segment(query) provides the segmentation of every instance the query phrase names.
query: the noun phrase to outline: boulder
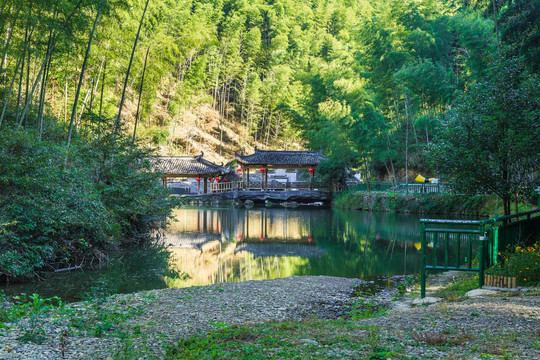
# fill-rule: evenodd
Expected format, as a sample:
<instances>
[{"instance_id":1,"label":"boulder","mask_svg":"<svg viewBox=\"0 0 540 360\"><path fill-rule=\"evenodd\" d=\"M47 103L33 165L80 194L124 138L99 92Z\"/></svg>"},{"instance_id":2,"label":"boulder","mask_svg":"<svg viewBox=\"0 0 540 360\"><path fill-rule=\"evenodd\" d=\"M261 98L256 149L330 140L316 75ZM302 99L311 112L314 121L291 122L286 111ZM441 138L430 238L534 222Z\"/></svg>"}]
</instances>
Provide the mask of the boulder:
<instances>
[{"instance_id":1,"label":"boulder","mask_svg":"<svg viewBox=\"0 0 540 360\"><path fill-rule=\"evenodd\" d=\"M438 302L442 300L442 298L436 297L426 297L424 298L420 298L413 300L412 304L413 306L426 305L433 304Z\"/></svg>"}]
</instances>

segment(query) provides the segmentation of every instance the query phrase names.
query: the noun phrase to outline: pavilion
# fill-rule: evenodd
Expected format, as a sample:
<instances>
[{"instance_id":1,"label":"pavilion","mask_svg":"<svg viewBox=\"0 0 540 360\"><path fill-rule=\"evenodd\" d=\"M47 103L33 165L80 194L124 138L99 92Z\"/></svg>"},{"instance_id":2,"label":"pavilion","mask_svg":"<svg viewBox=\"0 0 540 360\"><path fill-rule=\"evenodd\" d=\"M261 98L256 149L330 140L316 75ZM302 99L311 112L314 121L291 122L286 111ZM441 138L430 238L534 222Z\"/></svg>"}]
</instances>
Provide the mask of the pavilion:
<instances>
[{"instance_id":1,"label":"pavilion","mask_svg":"<svg viewBox=\"0 0 540 360\"><path fill-rule=\"evenodd\" d=\"M240 166L246 177L246 185L249 189L249 178L251 169L255 172L260 171L263 181L262 187L265 188L268 184L268 170L275 169L308 169L310 174L310 180L312 180L316 168L322 161L326 160L326 156L322 155L322 151L272 151L260 150L255 147L255 153L250 155L246 155L235 153L236 161Z\"/></svg>"},{"instance_id":2,"label":"pavilion","mask_svg":"<svg viewBox=\"0 0 540 360\"><path fill-rule=\"evenodd\" d=\"M200 194L200 181L203 180L203 192L208 193L208 179L211 180L223 174L224 170L222 166L213 163L203 158L204 154L202 151L201 154L197 156L170 156L154 157L150 160L153 167L162 172L162 180L165 187L167 183L167 179L172 178L196 178L198 185L198 191Z\"/></svg>"}]
</instances>

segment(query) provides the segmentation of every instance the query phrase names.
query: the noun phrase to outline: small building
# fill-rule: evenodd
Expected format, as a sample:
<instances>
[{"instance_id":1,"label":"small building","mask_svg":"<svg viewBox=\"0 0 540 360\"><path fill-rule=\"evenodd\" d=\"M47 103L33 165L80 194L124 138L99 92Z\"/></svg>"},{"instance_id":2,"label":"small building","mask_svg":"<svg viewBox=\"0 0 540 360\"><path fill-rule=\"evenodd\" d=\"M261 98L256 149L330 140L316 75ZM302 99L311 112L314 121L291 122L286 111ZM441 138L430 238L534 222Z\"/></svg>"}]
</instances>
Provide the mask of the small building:
<instances>
[{"instance_id":1,"label":"small building","mask_svg":"<svg viewBox=\"0 0 540 360\"><path fill-rule=\"evenodd\" d=\"M247 155L235 153L236 161L240 165L245 177L246 185L249 189L250 172L256 173L260 173L262 178L262 188L266 187L268 183L268 171L276 169L305 169L309 171L311 181L316 168L322 161L326 160L326 156L322 154L322 151L268 151L255 148L255 154Z\"/></svg>"},{"instance_id":2,"label":"small building","mask_svg":"<svg viewBox=\"0 0 540 360\"><path fill-rule=\"evenodd\" d=\"M198 192L201 193L200 183L202 179L203 183L203 192L208 193L208 182L223 174L224 170L222 166L213 163L203 158L204 154L201 151L201 154L197 156L170 156L152 157L150 160L153 167L162 173L162 177L163 185L166 186L169 179L176 178L196 178L198 185Z\"/></svg>"}]
</instances>

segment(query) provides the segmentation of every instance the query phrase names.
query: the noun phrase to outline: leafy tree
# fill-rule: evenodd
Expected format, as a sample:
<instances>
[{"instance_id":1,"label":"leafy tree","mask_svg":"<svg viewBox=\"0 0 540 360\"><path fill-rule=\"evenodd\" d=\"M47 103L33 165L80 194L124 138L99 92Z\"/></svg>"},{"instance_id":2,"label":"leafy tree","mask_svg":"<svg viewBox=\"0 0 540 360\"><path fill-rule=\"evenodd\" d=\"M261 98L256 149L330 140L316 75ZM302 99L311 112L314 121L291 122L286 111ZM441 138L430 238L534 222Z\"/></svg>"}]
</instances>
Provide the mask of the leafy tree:
<instances>
[{"instance_id":1,"label":"leafy tree","mask_svg":"<svg viewBox=\"0 0 540 360\"><path fill-rule=\"evenodd\" d=\"M439 174L455 182L456 190L471 194L486 192L493 192L503 200L505 215L510 214L510 203L521 188L534 188L538 183L533 174L540 169L540 77L528 73L519 59L497 60L489 70L489 78L479 82L466 91L458 100L454 108L447 114L442 122L443 127L433 149L433 162Z\"/></svg>"}]
</instances>

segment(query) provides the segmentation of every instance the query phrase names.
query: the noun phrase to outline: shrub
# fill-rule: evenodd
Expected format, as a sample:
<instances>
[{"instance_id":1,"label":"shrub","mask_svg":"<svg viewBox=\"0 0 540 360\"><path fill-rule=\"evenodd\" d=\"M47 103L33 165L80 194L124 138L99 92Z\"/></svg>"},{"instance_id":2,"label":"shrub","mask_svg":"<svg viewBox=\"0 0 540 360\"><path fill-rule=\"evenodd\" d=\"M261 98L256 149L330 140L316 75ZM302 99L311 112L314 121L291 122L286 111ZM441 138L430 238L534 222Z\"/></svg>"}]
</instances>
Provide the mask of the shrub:
<instances>
[{"instance_id":1,"label":"shrub","mask_svg":"<svg viewBox=\"0 0 540 360\"><path fill-rule=\"evenodd\" d=\"M38 135L18 127L3 127L0 133L0 213L0 279L31 277L37 271L44 268L52 269L77 265L121 244L138 243L168 215L172 205L168 197L168 191L159 185L158 174L152 172L148 160L148 152L133 146L120 136L115 140L111 132L88 132L83 139L76 140L67 149L62 138L39 139Z\"/></svg>"},{"instance_id":2,"label":"shrub","mask_svg":"<svg viewBox=\"0 0 540 360\"><path fill-rule=\"evenodd\" d=\"M516 277L517 285L533 285L540 284L540 241L538 241L531 246L517 246L513 252L505 252L499 253L500 257L499 263L488 269L487 273L491 275L501 276Z\"/></svg>"}]
</instances>

